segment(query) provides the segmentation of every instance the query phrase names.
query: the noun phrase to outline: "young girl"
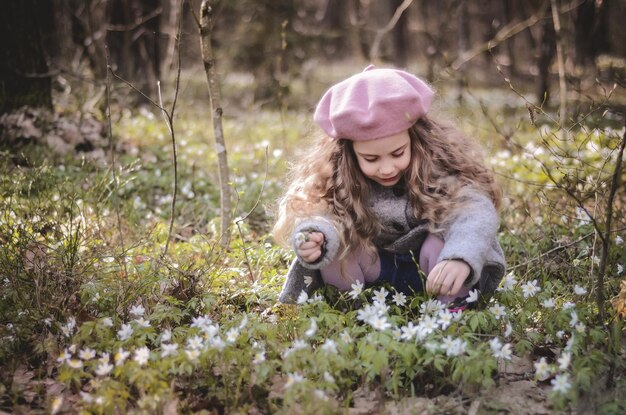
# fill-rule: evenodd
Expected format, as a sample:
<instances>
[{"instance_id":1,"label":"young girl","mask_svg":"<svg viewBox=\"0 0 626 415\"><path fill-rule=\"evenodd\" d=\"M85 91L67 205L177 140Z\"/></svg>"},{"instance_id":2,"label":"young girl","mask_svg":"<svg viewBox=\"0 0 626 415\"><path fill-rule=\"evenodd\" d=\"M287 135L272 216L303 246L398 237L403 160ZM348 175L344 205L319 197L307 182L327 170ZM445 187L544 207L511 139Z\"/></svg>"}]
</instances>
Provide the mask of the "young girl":
<instances>
[{"instance_id":1,"label":"young girl","mask_svg":"<svg viewBox=\"0 0 626 415\"><path fill-rule=\"evenodd\" d=\"M323 284L330 284L341 290L350 290L354 283L370 284L389 282L399 291L408 294L425 290L446 303L465 298L473 287L484 293L495 291L504 273L505 260L497 239L499 194L492 174L479 160L476 147L457 130L432 120L428 115L433 92L426 83L409 73L394 69L369 68L331 87L322 97L315 110L314 119L325 133L292 169L290 186L280 202L274 236L280 242L291 242L297 256L288 273L279 301L293 303L303 291L309 293Z\"/></svg>"}]
</instances>

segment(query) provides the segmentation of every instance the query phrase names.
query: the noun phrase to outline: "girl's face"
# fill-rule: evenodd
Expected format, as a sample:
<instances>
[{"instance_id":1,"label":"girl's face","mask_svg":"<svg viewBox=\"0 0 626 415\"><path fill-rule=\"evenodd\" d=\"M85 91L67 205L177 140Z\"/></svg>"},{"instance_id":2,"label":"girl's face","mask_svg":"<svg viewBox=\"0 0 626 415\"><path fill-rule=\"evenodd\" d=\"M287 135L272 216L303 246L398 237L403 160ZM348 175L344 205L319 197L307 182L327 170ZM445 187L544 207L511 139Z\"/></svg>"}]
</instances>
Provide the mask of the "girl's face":
<instances>
[{"instance_id":1,"label":"girl's face","mask_svg":"<svg viewBox=\"0 0 626 415\"><path fill-rule=\"evenodd\" d=\"M411 157L411 153L410 138L407 130L406 131L386 137L367 141L354 141L352 144L360 168L363 174L370 179L384 186L392 186L398 183L402 177L402 175L409 165Z\"/></svg>"}]
</instances>

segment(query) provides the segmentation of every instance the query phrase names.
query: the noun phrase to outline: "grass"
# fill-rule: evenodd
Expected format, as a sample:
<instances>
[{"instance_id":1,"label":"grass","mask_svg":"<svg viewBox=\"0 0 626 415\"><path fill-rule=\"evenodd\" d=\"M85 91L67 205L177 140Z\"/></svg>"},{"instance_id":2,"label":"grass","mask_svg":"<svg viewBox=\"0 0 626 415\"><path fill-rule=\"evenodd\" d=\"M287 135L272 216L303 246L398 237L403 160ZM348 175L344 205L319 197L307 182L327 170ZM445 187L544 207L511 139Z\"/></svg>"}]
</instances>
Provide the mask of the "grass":
<instances>
[{"instance_id":1,"label":"grass","mask_svg":"<svg viewBox=\"0 0 626 415\"><path fill-rule=\"evenodd\" d=\"M506 115L471 98L462 108L448 108L471 134L483 141L506 194L500 238L511 269L499 291L478 309L451 316L425 296L403 299L388 288L340 293L328 287L295 307L275 303L292 253L275 245L270 236L272 205L282 191L287 159L292 158L311 128L308 112L253 109L225 119L232 184L238 193L235 216L242 217L258 204L239 230L233 227L230 245L224 251L217 242L219 190L208 109L198 102L181 102L174 122L178 140L179 188L174 237L166 258L161 255L167 234L173 178L170 138L159 114L146 109L134 113L114 107L113 134L118 146L114 175L108 158L91 161L74 152L59 156L30 143L18 149L21 162L16 165L15 151L2 150L0 189L0 296L0 381L0 409L19 412L168 413L178 412L261 413L339 413L368 405L383 411L392 403L410 405L413 399L428 399L431 414L444 397L454 398L461 413L510 380L510 368L524 359L531 368L519 375L551 398L544 405L553 412L589 408L599 413L624 413L624 320L607 301L608 319L599 323L594 284L599 249L592 222L564 189L573 189L600 225L615 151L623 134L608 120L582 126L567 146L552 139L553 125L532 126L523 105L512 102ZM608 298L618 295L626 261L624 219L617 216L608 257L606 291ZM482 410L495 413L507 402L488 402ZM496 133L493 125L510 129L509 141ZM616 204L622 206L626 195L620 190ZM567 153L569 157L556 157L553 148Z\"/></svg>"}]
</instances>

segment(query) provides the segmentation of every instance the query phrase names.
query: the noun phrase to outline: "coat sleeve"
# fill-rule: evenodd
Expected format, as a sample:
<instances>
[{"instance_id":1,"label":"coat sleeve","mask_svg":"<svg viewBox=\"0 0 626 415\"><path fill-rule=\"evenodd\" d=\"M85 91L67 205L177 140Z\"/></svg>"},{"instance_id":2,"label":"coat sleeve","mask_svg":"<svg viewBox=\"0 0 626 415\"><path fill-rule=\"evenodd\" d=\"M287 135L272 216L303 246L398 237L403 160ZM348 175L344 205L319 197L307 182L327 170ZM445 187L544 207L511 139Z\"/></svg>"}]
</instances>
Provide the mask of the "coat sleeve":
<instances>
[{"instance_id":1,"label":"coat sleeve","mask_svg":"<svg viewBox=\"0 0 626 415\"><path fill-rule=\"evenodd\" d=\"M297 224L291 239L291 244L296 252L296 241L298 233L307 232L321 232L324 236L324 243L322 247L322 254L316 262L312 263L307 263L298 256L298 260L303 267L309 269L320 269L334 261L339 250L340 240L338 231L330 220L320 216L304 219Z\"/></svg>"},{"instance_id":2,"label":"coat sleeve","mask_svg":"<svg viewBox=\"0 0 626 415\"><path fill-rule=\"evenodd\" d=\"M497 241L497 232L499 221L496 209L492 202L486 195L476 194L471 196L467 204L456 216L444 233L443 238L445 243L442 251L437 261L450 260L463 260L470 266L471 270L470 276L465 283L466 286L472 286L480 282L481 291L494 291L504 273L506 265L502 251Z\"/></svg>"},{"instance_id":3,"label":"coat sleeve","mask_svg":"<svg viewBox=\"0 0 626 415\"><path fill-rule=\"evenodd\" d=\"M280 303L292 304L296 303L299 296L303 290L309 295L316 290L324 285L319 270L312 270L303 267L301 262L296 258L292 263L290 267L280 293L278 300Z\"/></svg>"}]
</instances>

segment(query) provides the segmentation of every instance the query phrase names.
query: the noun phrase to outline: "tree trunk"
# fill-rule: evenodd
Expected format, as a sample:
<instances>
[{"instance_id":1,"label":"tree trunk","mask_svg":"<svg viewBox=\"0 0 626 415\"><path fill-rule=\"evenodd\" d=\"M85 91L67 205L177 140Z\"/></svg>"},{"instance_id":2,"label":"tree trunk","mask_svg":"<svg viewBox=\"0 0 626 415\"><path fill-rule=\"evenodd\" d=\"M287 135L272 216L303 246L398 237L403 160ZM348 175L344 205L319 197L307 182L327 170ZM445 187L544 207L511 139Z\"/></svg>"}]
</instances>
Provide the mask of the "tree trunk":
<instances>
[{"instance_id":1,"label":"tree trunk","mask_svg":"<svg viewBox=\"0 0 626 415\"><path fill-rule=\"evenodd\" d=\"M408 47L408 10L405 10L401 15L396 24L392 30L393 58L394 64L399 67L404 67L407 65L408 57L407 51ZM390 11L392 15L395 13L398 8L402 6L404 0L395 0L390 2Z\"/></svg>"},{"instance_id":2,"label":"tree trunk","mask_svg":"<svg viewBox=\"0 0 626 415\"><path fill-rule=\"evenodd\" d=\"M52 108L51 81L42 40L45 30L50 28L51 17L53 9L53 2L39 2L35 0L8 0L3 3L0 15L0 113L8 112L23 106L45 107Z\"/></svg>"},{"instance_id":3,"label":"tree trunk","mask_svg":"<svg viewBox=\"0 0 626 415\"><path fill-rule=\"evenodd\" d=\"M467 0L459 0L458 25L458 55L462 57L469 48L469 14ZM458 91L457 100L460 104L463 100L463 95L465 88L467 85L467 77L465 67L465 65L459 69L457 76L458 80Z\"/></svg>"},{"instance_id":4,"label":"tree trunk","mask_svg":"<svg viewBox=\"0 0 626 415\"><path fill-rule=\"evenodd\" d=\"M157 90L157 82L160 76L160 66L161 56L158 39L160 28L160 19L162 12L159 0L133 0L129 1L113 0L109 5L110 19L106 39L109 46L111 63L118 68L116 72L148 95L156 96Z\"/></svg>"},{"instance_id":5,"label":"tree trunk","mask_svg":"<svg viewBox=\"0 0 626 415\"><path fill-rule=\"evenodd\" d=\"M214 26L216 5L220 0L202 0L201 7L201 25L200 29L202 54L205 71L207 76L212 115L214 136L218 158L221 204L220 203L221 223L221 232L220 241L223 248L227 247L229 239L232 210L231 203L231 191L229 183L229 172L226 147L223 133L222 122L222 113L220 87L216 66L216 62L212 46L212 31Z\"/></svg>"},{"instance_id":6,"label":"tree trunk","mask_svg":"<svg viewBox=\"0 0 626 415\"><path fill-rule=\"evenodd\" d=\"M538 104L539 106L549 103L550 93L550 75L549 70L556 51L556 36L552 19L544 18L542 21L542 33L540 42L538 46L539 50L537 65L538 67L537 90L536 91ZM546 16L551 16L551 8L549 7L546 12Z\"/></svg>"},{"instance_id":7,"label":"tree trunk","mask_svg":"<svg viewBox=\"0 0 626 415\"><path fill-rule=\"evenodd\" d=\"M575 61L577 65L584 66L589 64L593 64L595 57L599 54L608 50L608 36L607 31L609 26L607 9L608 1L597 2L596 0L584 0L576 9L574 29L575 31Z\"/></svg>"}]
</instances>

